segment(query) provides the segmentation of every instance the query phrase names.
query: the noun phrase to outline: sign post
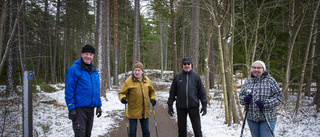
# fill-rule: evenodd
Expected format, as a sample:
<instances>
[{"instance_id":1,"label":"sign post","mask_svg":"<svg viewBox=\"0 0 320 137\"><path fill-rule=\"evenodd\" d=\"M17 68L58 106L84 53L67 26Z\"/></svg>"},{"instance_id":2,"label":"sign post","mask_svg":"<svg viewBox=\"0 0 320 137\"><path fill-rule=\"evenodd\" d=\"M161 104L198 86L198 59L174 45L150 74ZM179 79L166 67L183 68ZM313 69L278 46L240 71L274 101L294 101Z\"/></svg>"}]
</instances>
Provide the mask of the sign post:
<instances>
[{"instance_id":1,"label":"sign post","mask_svg":"<svg viewBox=\"0 0 320 137\"><path fill-rule=\"evenodd\" d=\"M32 84L33 72L31 71L24 71L23 74L23 137L31 137L33 136L32 131L33 133L33 127L32 129L33 124L32 111L33 111L32 104Z\"/></svg>"}]
</instances>

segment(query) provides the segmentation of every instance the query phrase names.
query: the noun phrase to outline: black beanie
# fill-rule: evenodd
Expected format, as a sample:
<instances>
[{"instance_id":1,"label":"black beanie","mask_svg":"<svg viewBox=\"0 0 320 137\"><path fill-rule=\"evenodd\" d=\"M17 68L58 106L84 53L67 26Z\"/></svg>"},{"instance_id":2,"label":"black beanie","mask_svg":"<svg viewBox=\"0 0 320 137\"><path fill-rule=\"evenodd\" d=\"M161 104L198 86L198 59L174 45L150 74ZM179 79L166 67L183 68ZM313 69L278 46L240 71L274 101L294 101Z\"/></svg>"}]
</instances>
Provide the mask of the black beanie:
<instances>
[{"instance_id":1,"label":"black beanie","mask_svg":"<svg viewBox=\"0 0 320 137\"><path fill-rule=\"evenodd\" d=\"M82 53L88 52L94 54L95 54L95 48L92 46L88 44L86 45L82 48Z\"/></svg>"}]
</instances>

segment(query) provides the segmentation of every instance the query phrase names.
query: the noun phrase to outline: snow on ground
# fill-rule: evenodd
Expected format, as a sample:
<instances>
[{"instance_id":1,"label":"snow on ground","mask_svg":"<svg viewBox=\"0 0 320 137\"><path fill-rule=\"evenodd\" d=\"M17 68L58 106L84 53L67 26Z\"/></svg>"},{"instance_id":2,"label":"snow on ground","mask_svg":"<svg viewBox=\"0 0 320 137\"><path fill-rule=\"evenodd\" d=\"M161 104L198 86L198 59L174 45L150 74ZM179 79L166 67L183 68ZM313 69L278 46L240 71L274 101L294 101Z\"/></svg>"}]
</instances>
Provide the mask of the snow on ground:
<instances>
[{"instance_id":1,"label":"snow on ground","mask_svg":"<svg viewBox=\"0 0 320 137\"><path fill-rule=\"evenodd\" d=\"M303 107L301 114L297 116L297 120L292 120L290 113L285 111L285 107L284 105L278 109L278 119L275 134L276 136L291 137L315 137L320 136L320 114L316 114L314 107L315 106ZM48 105L41 103L35 108L34 115L34 126L39 136L50 136L54 137L59 136L72 136L73 134L71 122L67 117L67 107L55 107L52 105ZM202 129L204 137L210 137L214 136L225 137L239 136L241 131L242 124L232 124L229 128L225 123L223 100L211 100L211 104L208 108L208 112L206 116L201 116ZM103 105L103 115L99 118L95 118L92 134L93 137L106 134L116 127L117 127L117 121L123 113L124 106L118 101L117 91L107 91L107 102L104 98L102 101ZM40 96L43 96L43 99L55 99L59 104L64 105L64 91L62 88L60 91L53 93L39 93ZM156 96L158 100L167 100L169 95L168 92L157 92ZM244 132L244 136L251 136L248 126L246 124ZM47 125L51 127L44 133L43 127L37 125ZM190 120L188 118L188 131L192 132L192 128ZM173 119L176 120L177 117L175 112ZM157 104L166 107L166 104ZM212 95L213 92L209 93Z\"/></svg>"},{"instance_id":2,"label":"snow on ground","mask_svg":"<svg viewBox=\"0 0 320 137\"><path fill-rule=\"evenodd\" d=\"M60 137L73 136L71 120L68 119L68 111L65 105L64 94L64 84L51 85L59 91L51 93L46 93L42 91L35 96L41 100L33 102L33 120L34 136ZM302 103L301 108L298 114L294 119L292 115L295 105L296 95L291 95L287 104L282 104L277 108L278 118L276 126L275 135L278 137L316 137L320 136L320 114L316 112L314 105L310 105L313 99L314 98L302 98ZM201 116L202 130L204 137L213 137L211 136L227 137L240 136L242 121L238 124L232 124L229 128L225 123L224 104L221 98L223 97L222 93L212 88L209 93L211 97L211 104L208 108L208 112L206 116ZM124 114L124 107L118 99L118 91L107 91L106 98L102 98L102 116L99 118L95 117L92 133L92 137L96 137L106 135L118 126L118 121ZM166 102L169 96L168 89L170 86L171 82L163 82L164 80L156 79L152 81L154 86L157 85L164 85L166 91L160 92L156 92L157 100L163 100L157 102ZM244 132L244 136L248 137L251 136L248 126L246 124ZM13 123L10 130L8 124L6 127L6 131L14 132L16 123ZM160 74L160 71L156 71L146 70L146 74L156 73ZM188 121L188 131L192 132L192 128L189 118ZM130 71L126 76L123 74L119 76L123 79L131 75ZM42 103L44 102L56 100L56 103ZM20 125L22 124L21 115L18 117ZM162 104L158 103L157 105L161 105L166 108L168 104ZM176 112L172 119L177 120ZM166 77L170 75L170 72L165 72ZM22 134L21 127L18 133ZM21 112L21 104L19 107Z\"/></svg>"}]
</instances>

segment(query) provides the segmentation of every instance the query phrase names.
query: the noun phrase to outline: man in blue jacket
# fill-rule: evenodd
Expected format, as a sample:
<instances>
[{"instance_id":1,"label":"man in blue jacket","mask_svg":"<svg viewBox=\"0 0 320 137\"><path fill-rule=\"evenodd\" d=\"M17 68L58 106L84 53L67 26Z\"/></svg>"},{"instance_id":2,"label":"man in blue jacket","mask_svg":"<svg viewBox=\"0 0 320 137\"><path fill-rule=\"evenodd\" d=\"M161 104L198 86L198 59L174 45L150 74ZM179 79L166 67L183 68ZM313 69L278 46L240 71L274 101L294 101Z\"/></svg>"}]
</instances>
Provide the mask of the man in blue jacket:
<instances>
[{"instance_id":1,"label":"man in blue jacket","mask_svg":"<svg viewBox=\"0 0 320 137\"><path fill-rule=\"evenodd\" d=\"M173 108L173 102L176 101L177 114L178 120L178 127L179 137L187 137L187 117L188 113L191 121L195 137L202 137L201 125L200 118L200 114L201 112L203 117L207 112L207 102L205 89L201 80L200 76L196 73L192 71L192 61L190 57L185 57L182 61L182 65L183 71L175 76L170 89L170 94L167 102L168 106L168 112L171 117L174 113ZM200 102L201 102L202 108L199 114L199 111Z\"/></svg>"},{"instance_id":2,"label":"man in blue jacket","mask_svg":"<svg viewBox=\"0 0 320 137\"><path fill-rule=\"evenodd\" d=\"M100 84L99 75L96 69L92 66L92 61L94 57L95 51L94 47L90 45L85 45L82 49L81 57L77 60L74 63L67 71L67 74L65 82L65 99L69 112L69 117L72 121L73 129L76 137L87 137L91 136L91 132L93 124L94 114L94 109L96 106L96 113L97 117L100 117L102 112L101 107L102 105L100 95Z\"/></svg>"}]
</instances>

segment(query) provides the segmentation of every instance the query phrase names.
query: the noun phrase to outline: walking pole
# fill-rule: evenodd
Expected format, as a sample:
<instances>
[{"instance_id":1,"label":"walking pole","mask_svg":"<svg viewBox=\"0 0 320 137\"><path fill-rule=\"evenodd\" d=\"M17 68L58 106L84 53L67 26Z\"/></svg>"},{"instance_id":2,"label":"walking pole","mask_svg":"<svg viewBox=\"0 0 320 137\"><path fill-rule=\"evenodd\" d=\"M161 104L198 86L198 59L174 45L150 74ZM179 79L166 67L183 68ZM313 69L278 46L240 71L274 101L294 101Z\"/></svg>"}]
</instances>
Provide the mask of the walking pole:
<instances>
[{"instance_id":1,"label":"walking pole","mask_svg":"<svg viewBox=\"0 0 320 137\"><path fill-rule=\"evenodd\" d=\"M242 137L245 125L247 116L247 113L249 105L250 104L246 103L245 108L245 116L242 127L241 132L241 133L240 137Z\"/></svg>"},{"instance_id":2,"label":"walking pole","mask_svg":"<svg viewBox=\"0 0 320 137\"><path fill-rule=\"evenodd\" d=\"M127 113L127 108L125 103L125 112L126 124L128 137L129 137L129 127ZM126 95L123 96L126 97Z\"/></svg>"},{"instance_id":3,"label":"walking pole","mask_svg":"<svg viewBox=\"0 0 320 137\"><path fill-rule=\"evenodd\" d=\"M157 137L158 137L157 125L156 121L155 110L153 105L152 104L153 108L153 112L155 125L156 133ZM150 98L153 99L153 97Z\"/></svg>"},{"instance_id":4,"label":"walking pole","mask_svg":"<svg viewBox=\"0 0 320 137\"><path fill-rule=\"evenodd\" d=\"M265 119L267 123L267 125L269 129L272 134L273 137L275 137L275 136L272 130L268 120L264 113L262 109L260 109L260 110L265 118Z\"/></svg>"}]
</instances>

